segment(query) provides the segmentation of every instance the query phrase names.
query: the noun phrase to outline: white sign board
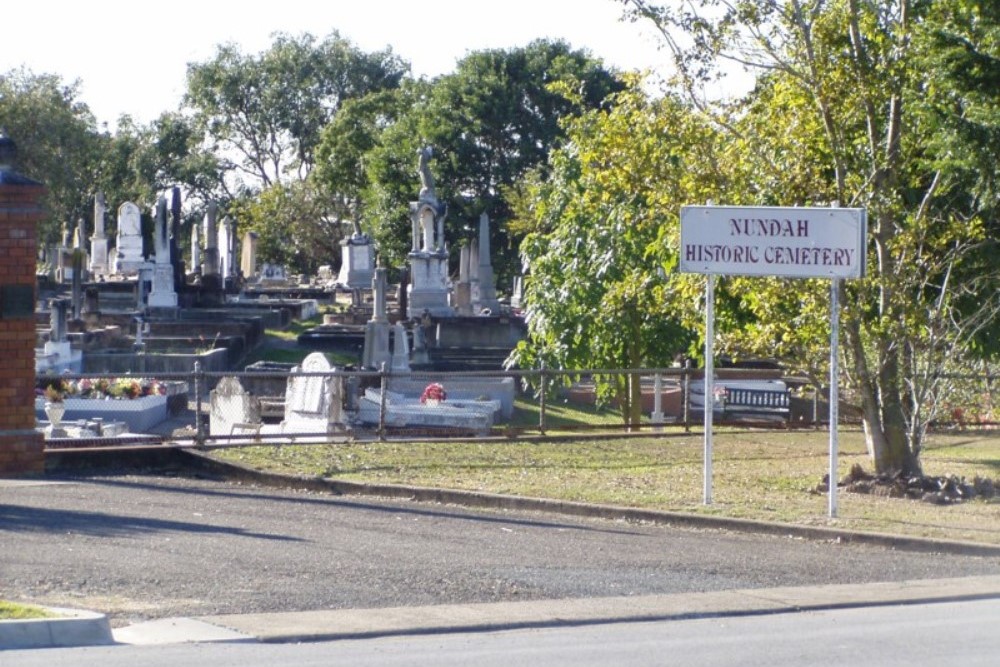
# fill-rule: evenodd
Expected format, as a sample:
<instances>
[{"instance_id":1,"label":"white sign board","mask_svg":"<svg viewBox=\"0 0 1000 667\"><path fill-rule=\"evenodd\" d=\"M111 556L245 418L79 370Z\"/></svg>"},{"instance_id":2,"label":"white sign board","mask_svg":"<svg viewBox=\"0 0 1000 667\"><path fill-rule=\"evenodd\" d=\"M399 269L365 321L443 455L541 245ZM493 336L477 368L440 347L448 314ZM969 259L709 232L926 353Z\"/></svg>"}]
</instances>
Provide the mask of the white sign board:
<instances>
[{"instance_id":1,"label":"white sign board","mask_svg":"<svg viewBox=\"0 0 1000 667\"><path fill-rule=\"evenodd\" d=\"M809 278L860 278L865 272L866 209L840 208L805 208L704 206L686 206L681 209L680 271L684 272L717 275L743 275Z\"/></svg>"}]
</instances>

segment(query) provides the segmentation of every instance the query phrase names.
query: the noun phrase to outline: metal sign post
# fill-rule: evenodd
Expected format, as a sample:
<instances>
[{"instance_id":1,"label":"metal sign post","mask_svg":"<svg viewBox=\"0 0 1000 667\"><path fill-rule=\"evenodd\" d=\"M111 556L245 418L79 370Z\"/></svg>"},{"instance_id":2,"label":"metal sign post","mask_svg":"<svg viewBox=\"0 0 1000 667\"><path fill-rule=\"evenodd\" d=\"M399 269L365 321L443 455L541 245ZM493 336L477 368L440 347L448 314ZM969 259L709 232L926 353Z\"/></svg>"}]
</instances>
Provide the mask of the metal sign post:
<instances>
[{"instance_id":1,"label":"metal sign post","mask_svg":"<svg viewBox=\"0 0 1000 667\"><path fill-rule=\"evenodd\" d=\"M704 427L704 449L703 458L704 462L703 483L703 503L709 506L712 502L712 442L714 407L714 295L715 275L708 275L706 285L706 323L705 346L704 407L703 423Z\"/></svg>"},{"instance_id":2,"label":"metal sign post","mask_svg":"<svg viewBox=\"0 0 1000 667\"><path fill-rule=\"evenodd\" d=\"M834 278L831 282L831 338L830 345L829 432L828 508L828 516L834 519L837 515L838 473L838 461L839 383L838 355L839 337L839 290L841 281Z\"/></svg>"},{"instance_id":3,"label":"metal sign post","mask_svg":"<svg viewBox=\"0 0 1000 667\"><path fill-rule=\"evenodd\" d=\"M714 397L714 290L716 275L774 276L793 278L831 278L830 424L829 467L829 516L835 518L837 509L838 401L839 289L843 279L864 277L866 267L867 216L864 209L842 208L836 202L829 208L797 207L759 207L685 206L681 209L680 271L707 275L704 404L704 504L712 503L712 440Z\"/></svg>"}]
</instances>

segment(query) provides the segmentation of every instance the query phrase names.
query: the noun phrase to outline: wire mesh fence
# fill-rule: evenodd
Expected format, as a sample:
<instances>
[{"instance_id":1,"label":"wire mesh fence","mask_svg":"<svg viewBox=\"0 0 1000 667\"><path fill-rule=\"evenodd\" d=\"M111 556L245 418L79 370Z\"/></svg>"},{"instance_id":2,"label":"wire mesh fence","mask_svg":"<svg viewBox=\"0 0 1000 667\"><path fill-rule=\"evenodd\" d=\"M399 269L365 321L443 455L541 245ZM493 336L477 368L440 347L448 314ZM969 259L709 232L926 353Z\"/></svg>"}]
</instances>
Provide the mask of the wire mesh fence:
<instances>
[{"instance_id":1,"label":"wire mesh fence","mask_svg":"<svg viewBox=\"0 0 1000 667\"><path fill-rule=\"evenodd\" d=\"M712 396L706 397L702 372L689 368L556 370L552 369L461 372L410 371L366 371L301 367L291 370L274 367L236 372L171 373L148 377L95 374L39 376L36 392L36 418L50 448L172 443L211 447L253 444L322 443L355 440L470 438L547 438L655 434L701 428L706 405L712 405L713 422L725 426L764 428L826 428L829 409L825 391L804 379L755 370L722 369L716 377ZM940 428L988 427L994 424L996 378L987 374L955 377L963 388L933 424ZM860 423L860 410L842 393L841 424Z\"/></svg>"}]
</instances>

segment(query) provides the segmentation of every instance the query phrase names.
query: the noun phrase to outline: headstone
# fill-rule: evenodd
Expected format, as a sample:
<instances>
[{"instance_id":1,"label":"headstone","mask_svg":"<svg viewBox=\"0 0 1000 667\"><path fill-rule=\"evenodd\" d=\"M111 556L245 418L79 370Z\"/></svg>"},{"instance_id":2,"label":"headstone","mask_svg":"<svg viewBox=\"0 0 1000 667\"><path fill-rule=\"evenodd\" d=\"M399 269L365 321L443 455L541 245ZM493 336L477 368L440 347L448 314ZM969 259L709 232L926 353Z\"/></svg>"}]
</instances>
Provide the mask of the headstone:
<instances>
[{"instance_id":1,"label":"headstone","mask_svg":"<svg viewBox=\"0 0 1000 667\"><path fill-rule=\"evenodd\" d=\"M413 327L413 348L411 354L411 363L417 365L426 365L430 363L430 359L425 329L423 322L416 322Z\"/></svg>"},{"instance_id":2,"label":"headstone","mask_svg":"<svg viewBox=\"0 0 1000 667\"><path fill-rule=\"evenodd\" d=\"M83 292L83 304L81 312L81 316L86 326L90 328L98 326L100 322L100 304L99 306L100 290L94 286L87 286Z\"/></svg>"},{"instance_id":3,"label":"headstone","mask_svg":"<svg viewBox=\"0 0 1000 667\"><path fill-rule=\"evenodd\" d=\"M172 189L171 207L170 205L171 219L169 245L175 292L182 290L185 284L185 275L183 259L180 252L181 230L182 213L181 192L179 187L175 186Z\"/></svg>"},{"instance_id":4,"label":"headstone","mask_svg":"<svg viewBox=\"0 0 1000 667\"><path fill-rule=\"evenodd\" d=\"M165 198L161 196L158 200L155 211L154 243L156 254L152 277L152 287L147 298L147 305L152 308L175 308L178 304L178 296L175 290L174 273L174 268L171 258L169 241L167 237L166 202Z\"/></svg>"},{"instance_id":5,"label":"headstone","mask_svg":"<svg viewBox=\"0 0 1000 667\"><path fill-rule=\"evenodd\" d=\"M260 273L260 281L263 282L286 283L288 279L286 268L281 265L272 264L268 263L264 263L261 268Z\"/></svg>"},{"instance_id":6,"label":"headstone","mask_svg":"<svg viewBox=\"0 0 1000 667\"><path fill-rule=\"evenodd\" d=\"M72 319L75 321L80 319L82 308L82 289L84 258L82 250L76 247L73 251L73 268L71 286L72 312Z\"/></svg>"},{"instance_id":7,"label":"headstone","mask_svg":"<svg viewBox=\"0 0 1000 667\"><path fill-rule=\"evenodd\" d=\"M100 295L100 291L97 287L89 286L84 291L83 314L100 314L100 309L99 301Z\"/></svg>"},{"instance_id":8,"label":"headstone","mask_svg":"<svg viewBox=\"0 0 1000 667\"><path fill-rule=\"evenodd\" d=\"M285 398L285 414L281 429L287 433L325 433L344 424L342 404L343 398L342 382L330 375L301 376L296 374L301 373L317 374L328 373L334 370L322 353L313 352L304 359L301 366L294 367L288 379Z\"/></svg>"},{"instance_id":9,"label":"headstone","mask_svg":"<svg viewBox=\"0 0 1000 667\"><path fill-rule=\"evenodd\" d=\"M216 202L209 202L207 208L203 221L204 229L205 248L202 271L202 276L209 276L218 275L219 271L218 234L216 223L217 211L217 206Z\"/></svg>"},{"instance_id":10,"label":"headstone","mask_svg":"<svg viewBox=\"0 0 1000 667\"><path fill-rule=\"evenodd\" d=\"M192 272L198 274L201 270L200 228L198 224L192 224L191 243Z\"/></svg>"},{"instance_id":11,"label":"headstone","mask_svg":"<svg viewBox=\"0 0 1000 667\"><path fill-rule=\"evenodd\" d=\"M476 314L500 315L500 304L496 293L495 280L491 259L490 230L488 215L484 212L480 215L478 240L476 254L478 258L472 298L473 302L473 309Z\"/></svg>"},{"instance_id":12,"label":"headstone","mask_svg":"<svg viewBox=\"0 0 1000 667\"><path fill-rule=\"evenodd\" d=\"M514 277L513 282L510 304L512 308L519 309L522 307L523 297L523 276L518 275Z\"/></svg>"},{"instance_id":13,"label":"headstone","mask_svg":"<svg viewBox=\"0 0 1000 667\"><path fill-rule=\"evenodd\" d=\"M409 358L409 343L406 330L401 322L397 322L393 328L393 349L391 359L391 368L394 373L411 373Z\"/></svg>"},{"instance_id":14,"label":"headstone","mask_svg":"<svg viewBox=\"0 0 1000 667\"><path fill-rule=\"evenodd\" d=\"M356 223L354 232L351 237L341 241L342 257L341 266L337 281L340 285L350 288L367 288L372 282L375 266L375 256L373 242L369 236L361 232L360 227Z\"/></svg>"},{"instance_id":15,"label":"headstone","mask_svg":"<svg viewBox=\"0 0 1000 667\"><path fill-rule=\"evenodd\" d=\"M386 278L387 270L383 267L378 267L375 271L372 287L374 295L373 313L370 321L366 323L364 345L362 359L362 367L372 369L381 369L383 364L389 364L392 360L389 344L389 336L390 326L386 306Z\"/></svg>"},{"instance_id":16,"label":"headstone","mask_svg":"<svg viewBox=\"0 0 1000 667\"><path fill-rule=\"evenodd\" d=\"M66 339L67 327L67 317L70 304L66 299L60 298L50 300L50 333L49 340L53 342L64 342Z\"/></svg>"},{"instance_id":17,"label":"headstone","mask_svg":"<svg viewBox=\"0 0 1000 667\"><path fill-rule=\"evenodd\" d=\"M452 304L457 314L461 316L467 316L472 315L472 294L469 269L471 258L471 244L462 245L460 252L459 273L459 280L454 286L453 300Z\"/></svg>"},{"instance_id":18,"label":"headstone","mask_svg":"<svg viewBox=\"0 0 1000 667\"><path fill-rule=\"evenodd\" d=\"M223 280L234 277L234 268L233 261L234 257L233 246L233 222L227 215L223 219L218 229L217 245L219 253L219 274Z\"/></svg>"},{"instance_id":19,"label":"headstone","mask_svg":"<svg viewBox=\"0 0 1000 667\"><path fill-rule=\"evenodd\" d=\"M250 425L259 425L261 421L261 409L260 400L244 390L243 386L237 378L228 376L222 378L210 393L210 415L209 424L210 434L214 436L228 436L244 432Z\"/></svg>"},{"instance_id":20,"label":"headstone","mask_svg":"<svg viewBox=\"0 0 1000 667\"><path fill-rule=\"evenodd\" d=\"M105 232L106 202L104 192L99 192L95 194L94 213L94 232L90 240L91 246L89 271L96 277L105 277L109 271L109 254L108 239Z\"/></svg>"},{"instance_id":21,"label":"headstone","mask_svg":"<svg viewBox=\"0 0 1000 667\"><path fill-rule=\"evenodd\" d=\"M241 256L241 272L245 279L249 280L255 277L257 273L257 246L258 236L256 232L248 231L243 236Z\"/></svg>"},{"instance_id":22,"label":"headstone","mask_svg":"<svg viewBox=\"0 0 1000 667\"><path fill-rule=\"evenodd\" d=\"M171 256L169 244L165 198L161 196L158 200L154 212L154 218L155 222L154 231L154 251L155 255L154 260L157 265L166 264L170 264Z\"/></svg>"},{"instance_id":23,"label":"headstone","mask_svg":"<svg viewBox=\"0 0 1000 667\"><path fill-rule=\"evenodd\" d=\"M412 244L408 259L410 267L410 280L407 316L412 319L425 311L436 317L452 317L455 313L449 302L450 284L448 273L448 253L444 238L444 222L448 208L436 198L434 181L429 168L430 148L418 150L419 162L418 170L422 186L418 201L410 204L412 227Z\"/></svg>"},{"instance_id":24,"label":"headstone","mask_svg":"<svg viewBox=\"0 0 1000 667\"><path fill-rule=\"evenodd\" d=\"M408 297L410 278L410 271L409 267L404 265L399 269L399 279L397 295L397 305L399 316L404 319L407 317L408 307Z\"/></svg>"},{"instance_id":25,"label":"headstone","mask_svg":"<svg viewBox=\"0 0 1000 667\"><path fill-rule=\"evenodd\" d=\"M36 370L59 372L66 370L73 372L79 372L82 364L82 352L78 350L72 350L72 345L67 338L68 324L68 316L71 305L69 300L64 298L58 298L50 300L50 331L49 338L43 345L41 360L36 354Z\"/></svg>"},{"instance_id":26,"label":"headstone","mask_svg":"<svg viewBox=\"0 0 1000 667\"><path fill-rule=\"evenodd\" d=\"M118 209L118 226L114 267L115 273L125 276L133 276L138 273L139 265L144 262L141 223L141 213L137 205L131 202L125 202Z\"/></svg>"}]
</instances>

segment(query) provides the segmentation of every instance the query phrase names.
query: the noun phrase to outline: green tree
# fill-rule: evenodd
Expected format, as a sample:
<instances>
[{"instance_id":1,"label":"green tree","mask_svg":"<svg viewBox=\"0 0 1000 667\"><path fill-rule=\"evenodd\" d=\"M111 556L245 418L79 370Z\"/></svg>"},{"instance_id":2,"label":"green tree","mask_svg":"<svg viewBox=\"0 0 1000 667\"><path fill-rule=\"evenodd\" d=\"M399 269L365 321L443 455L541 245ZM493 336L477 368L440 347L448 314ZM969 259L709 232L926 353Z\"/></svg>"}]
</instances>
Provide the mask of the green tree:
<instances>
[{"instance_id":1,"label":"green tree","mask_svg":"<svg viewBox=\"0 0 1000 667\"><path fill-rule=\"evenodd\" d=\"M43 202L49 213L38 230L40 243L53 243L59 240L61 226L71 228L79 219L89 217L88 209L92 194L92 184L98 168L99 153L104 141L97 131L95 119L87 106L78 100L79 82L67 84L57 75L32 73L23 67L0 75L0 124L19 147L18 171L45 184L48 189Z\"/></svg>"},{"instance_id":2,"label":"green tree","mask_svg":"<svg viewBox=\"0 0 1000 667\"><path fill-rule=\"evenodd\" d=\"M666 278L676 264L679 203L703 197L720 178L711 152L713 132L677 99L670 97L651 103L637 85L615 97L609 111L591 111L567 123L568 143L552 153L546 169L537 171L528 187L532 230L520 248L528 271L524 300L530 339L519 344L510 361L529 368L543 362L551 368L634 368L669 365L677 354L687 350L694 337L684 322L692 287ZM626 423L640 421L641 396L638 376L597 378L599 394L616 399Z\"/></svg>"},{"instance_id":3,"label":"green tree","mask_svg":"<svg viewBox=\"0 0 1000 667\"><path fill-rule=\"evenodd\" d=\"M530 170L545 162L550 151L559 145L564 136L559 120L584 110L599 108L611 93L623 88L619 79L597 59L560 41L539 40L524 47L473 52L460 61L455 72L410 90L408 112L386 128L365 164L370 183L365 199L365 218L371 228L384 229L387 234L378 240L392 258L408 250L408 202L416 198L419 186L416 176L416 150L428 144L434 151L431 165L438 187L438 197L449 205L448 234L456 247L468 227L473 229L483 211L490 216L495 264L499 281L507 281L517 269L516 250L520 238L511 238L506 227L513 213L503 194ZM564 81L575 94L569 96L550 87Z\"/></svg>"},{"instance_id":4,"label":"green tree","mask_svg":"<svg viewBox=\"0 0 1000 667\"><path fill-rule=\"evenodd\" d=\"M233 44L221 45L211 61L189 65L185 104L216 155L225 160L223 167L227 173L251 186L266 187L290 178L304 178L313 167L315 150L322 129L335 115L344 101L379 90L398 86L407 68L390 50L365 54L335 31L321 41L308 34L297 37L277 33L270 48L261 54L245 55Z\"/></svg>"},{"instance_id":5,"label":"green tree","mask_svg":"<svg viewBox=\"0 0 1000 667\"><path fill-rule=\"evenodd\" d=\"M944 29L965 45L965 57L983 56L978 62L995 72L997 60L996 22L984 3L962 0L940 2L831 0L808 3L785 1L662 3L627 0L630 14L654 21L674 55L682 83L691 94L698 93L723 63L737 62L759 73L758 88L736 114L722 104L705 105L726 131L726 140L741 143L743 160L734 164L733 189L721 193L742 203L773 202L825 205L831 202L866 207L869 221L869 276L843 288L845 353L849 383L860 400L870 454L878 472L921 473L920 450L926 429L942 399L941 369L968 351L972 338L995 318L997 307L997 267L980 261L985 247L994 247L985 234L992 202L975 191L996 179L975 177L966 158L952 159L942 145L954 140L953 149L988 150L973 136L945 132L934 81L962 99L963 82L937 56L957 55L930 37ZM794 311L789 289L756 292L741 303L761 318ZM758 347L766 349L787 330L773 321L759 331ZM981 32L953 28L982 24L964 19L971 12L985 22ZM801 200L787 202L786 180Z\"/></svg>"},{"instance_id":6,"label":"green tree","mask_svg":"<svg viewBox=\"0 0 1000 667\"><path fill-rule=\"evenodd\" d=\"M368 176L370 159L385 130L405 114L413 99L414 82L407 81L398 89L379 91L360 98L345 101L337 115L323 130L316 150L317 164L310 177L331 205L336 216L343 221L361 225L365 208L364 203L369 184ZM400 245L393 256L397 263L401 261L407 249ZM405 220L405 210L396 214ZM380 215L376 219L383 220L392 218ZM376 233L382 226L376 226Z\"/></svg>"},{"instance_id":7,"label":"green tree","mask_svg":"<svg viewBox=\"0 0 1000 667\"><path fill-rule=\"evenodd\" d=\"M239 198L230 203L227 212L239 222L241 232L252 231L258 234L257 257L283 265L296 272L314 274L320 265L326 264L339 253L339 241L344 236L339 220L332 215L327 201L318 195L309 179L285 184L275 184L256 194Z\"/></svg>"}]
</instances>

